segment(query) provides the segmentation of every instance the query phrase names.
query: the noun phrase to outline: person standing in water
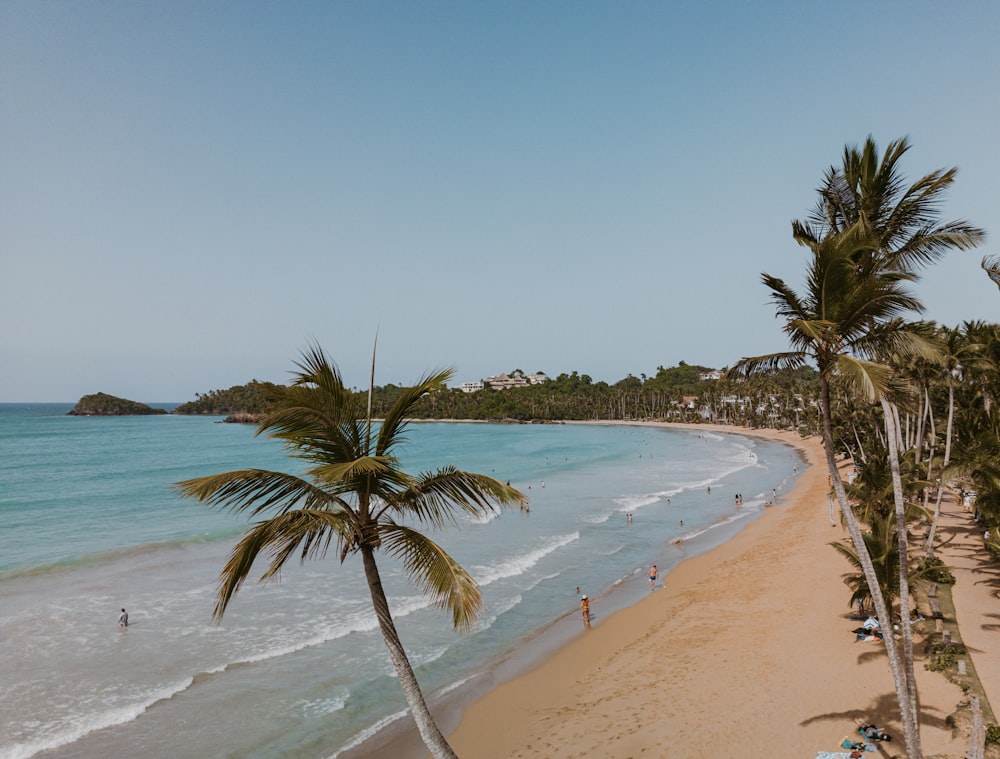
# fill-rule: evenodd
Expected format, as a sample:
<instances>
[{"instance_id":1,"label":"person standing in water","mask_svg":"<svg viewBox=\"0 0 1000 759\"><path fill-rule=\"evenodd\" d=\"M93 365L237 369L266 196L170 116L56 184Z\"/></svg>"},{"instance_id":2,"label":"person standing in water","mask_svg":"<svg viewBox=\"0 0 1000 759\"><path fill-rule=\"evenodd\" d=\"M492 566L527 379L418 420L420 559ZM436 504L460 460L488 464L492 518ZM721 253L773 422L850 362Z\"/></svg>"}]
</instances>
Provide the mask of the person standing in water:
<instances>
[{"instance_id":1,"label":"person standing in water","mask_svg":"<svg viewBox=\"0 0 1000 759\"><path fill-rule=\"evenodd\" d=\"M581 611L585 627L589 628L591 624L590 611L590 601L587 595L583 595L581 598Z\"/></svg>"},{"instance_id":2,"label":"person standing in water","mask_svg":"<svg viewBox=\"0 0 1000 759\"><path fill-rule=\"evenodd\" d=\"M128 615L125 608L122 608L118 621L119 626L122 630L128 627Z\"/></svg>"},{"instance_id":3,"label":"person standing in water","mask_svg":"<svg viewBox=\"0 0 1000 759\"><path fill-rule=\"evenodd\" d=\"M651 591L654 590L655 584L658 574L657 565L653 564L649 572L649 579Z\"/></svg>"}]
</instances>

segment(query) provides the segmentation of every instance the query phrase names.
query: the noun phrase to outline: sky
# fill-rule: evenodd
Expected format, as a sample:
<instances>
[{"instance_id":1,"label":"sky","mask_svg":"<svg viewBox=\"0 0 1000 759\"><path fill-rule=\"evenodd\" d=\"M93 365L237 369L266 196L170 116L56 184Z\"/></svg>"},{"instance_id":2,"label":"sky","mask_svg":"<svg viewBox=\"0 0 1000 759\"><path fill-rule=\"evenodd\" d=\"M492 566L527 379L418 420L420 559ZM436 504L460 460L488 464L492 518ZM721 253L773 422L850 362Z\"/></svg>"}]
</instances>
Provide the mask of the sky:
<instances>
[{"instance_id":1,"label":"sky","mask_svg":"<svg viewBox=\"0 0 1000 759\"><path fill-rule=\"evenodd\" d=\"M683 362L717 368L788 346L760 277L764 271L801 287L808 252L791 238L791 223L812 211L823 172L871 134L882 148L901 136L913 144L901 167L910 181L941 167L960 169L941 209L943 219L966 219L991 235L979 250L954 253L924 273L918 288L927 318L952 326L967 320L1000 321L1000 293L978 266L984 255L1000 255L1000 88L1000 2L562 2L391 2L117 1L3 0L0 4L0 402L71 402L96 391L145 402L181 402L254 379L287 383L302 352L317 343L337 362L349 387L365 387L377 334L376 384L411 384L432 368L456 367L453 385L516 369L555 376L575 371L611 383Z\"/></svg>"}]
</instances>

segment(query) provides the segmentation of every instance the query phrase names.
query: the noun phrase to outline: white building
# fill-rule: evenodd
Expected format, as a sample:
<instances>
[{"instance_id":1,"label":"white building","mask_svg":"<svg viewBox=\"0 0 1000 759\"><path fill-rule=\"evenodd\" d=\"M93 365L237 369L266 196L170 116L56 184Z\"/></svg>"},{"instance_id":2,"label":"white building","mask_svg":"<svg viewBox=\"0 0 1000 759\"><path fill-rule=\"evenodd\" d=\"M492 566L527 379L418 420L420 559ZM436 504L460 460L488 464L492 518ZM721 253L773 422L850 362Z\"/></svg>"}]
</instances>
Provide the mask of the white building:
<instances>
[{"instance_id":1,"label":"white building","mask_svg":"<svg viewBox=\"0 0 1000 759\"><path fill-rule=\"evenodd\" d=\"M545 383L549 378L543 372L530 375L525 375L518 373L511 375L505 373L495 376L488 377L481 381L463 383L459 388L464 392L470 393L482 390L488 383L491 388L501 390L516 387L523 387Z\"/></svg>"}]
</instances>

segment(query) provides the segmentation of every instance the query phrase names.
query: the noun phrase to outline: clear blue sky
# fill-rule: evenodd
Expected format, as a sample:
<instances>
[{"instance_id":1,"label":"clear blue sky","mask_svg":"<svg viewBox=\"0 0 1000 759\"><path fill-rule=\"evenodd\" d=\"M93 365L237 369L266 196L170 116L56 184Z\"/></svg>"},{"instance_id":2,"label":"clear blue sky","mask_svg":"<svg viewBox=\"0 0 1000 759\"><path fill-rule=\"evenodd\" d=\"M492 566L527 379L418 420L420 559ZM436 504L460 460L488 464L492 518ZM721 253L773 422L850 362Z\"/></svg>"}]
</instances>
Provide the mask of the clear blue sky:
<instances>
[{"instance_id":1,"label":"clear blue sky","mask_svg":"<svg viewBox=\"0 0 1000 759\"><path fill-rule=\"evenodd\" d=\"M938 167L960 167L942 215L967 219L993 235L979 251L955 254L927 273L919 288L930 318L952 326L970 318L1000 322L1000 294L978 266L983 255L1000 253L1000 47L1000 3L984 2L248 2L48 2L5 0L0 5L0 402L71 401L97 390L145 402L192 400L197 393L258 379L283 382L308 341L317 341L338 362L349 385L366 386L372 341L379 327L378 383L407 384L431 368L455 365L459 382L511 370L582 373L610 382L684 362L720 368L741 358L787 347L759 275L765 271L800 286L806 253L791 240L790 221L809 213L823 172L849 144L909 136L913 146L902 166L911 180Z\"/></svg>"}]
</instances>

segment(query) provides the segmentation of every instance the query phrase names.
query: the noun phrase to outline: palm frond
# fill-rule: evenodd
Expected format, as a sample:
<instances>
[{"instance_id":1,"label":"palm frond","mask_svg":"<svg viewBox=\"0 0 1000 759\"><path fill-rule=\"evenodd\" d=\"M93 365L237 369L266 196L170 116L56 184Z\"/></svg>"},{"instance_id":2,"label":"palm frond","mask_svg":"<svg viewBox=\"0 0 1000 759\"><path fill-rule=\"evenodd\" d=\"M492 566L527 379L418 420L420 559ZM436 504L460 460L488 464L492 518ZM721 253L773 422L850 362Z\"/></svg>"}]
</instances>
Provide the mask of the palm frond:
<instances>
[{"instance_id":1,"label":"palm frond","mask_svg":"<svg viewBox=\"0 0 1000 759\"><path fill-rule=\"evenodd\" d=\"M886 365L862 359L846 354L841 354L836 357L835 365L837 373L842 381L850 388L870 402L874 402L887 390L892 373L891 368Z\"/></svg>"},{"instance_id":2,"label":"palm frond","mask_svg":"<svg viewBox=\"0 0 1000 759\"><path fill-rule=\"evenodd\" d=\"M1000 288L1000 256L993 256L991 257L984 257L981 262L981 266L995 284Z\"/></svg>"},{"instance_id":3,"label":"palm frond","mask_svg":"<svg viewBox=\"0 0 1000 759\"><path fill-rule=\"evenodd\" d=\"M483 604L478 585L472 576L438 545L428 537L406 526L391 523L378 526L382 544L387 553L401 560L408 574L423 592L431 597L437 607L451 611L453 627L459 630L468 630L482 611Z\"/></svg>"},{"instance_id":4,"label":"palm frond","mask_svg":"<svg viewBox=\"0 0 1000 759\"><path fill-rule=\"evenodd\" d=\"M173 487L177 488L183 495L211 505L239 512L248 510L255 516L264 511L273 510L283 513L297 507L312 509L349 509L345 502L302 478L285 473L254 469L242 469L174 483Z\"/></svg>"},{"instance_id":5,"label":"palm frond","mask_svg":"<svg viewBox=\"0 0 1000 759\"><path fill-rule=\"evenodd\" d=\"M777 353L753 357L743 357L725 372L725 379L732 379L740 377L749 377L755 374L764 373L771 373L783 369L798 369L806 364L806 354L801 351Z\"/></svg>"},{"instance_id":6,"label":"palm frond","mask_svg":"<svg viewBox=\"0 0 1000 759\"><path fill-rule=\"evenodd\" d=\"M297 364L299 371L295 376L292 386L284 389L277 399L272 411L261 424L257 434L267 431L273 437L283 440L296 456L315 461L329 459L350 460L365 454L363 426L359 423L363 416L360 406L353 392L345 387L337 366L314 344L304 354Z\"/></svg>"},{"instance_id":7,"label":"palm frond","mask_svg":"<svg viewBox=\"0 0 1000 759\"><path fill-rule=\"evenodd\" d=\"M319 481L333 485L338 483L355 484L361 478L368 477L396 479L402 483L402 474L398 472L397 465L398 461L395 457L385 456L363 456L356 459L323 463L310 468L308 473ZM393 476L399 474L398 478Z\"/></svg>"},{"instance_id":8,"label":"palm frond","mask_svg":"<svg viewBox=\"0 0 1000 759\"><path fill-rule=\"evenodd\" d=\"M284 513L253 525L233 549L221 573L213 617L220 620L232 598L241 588L261 553L269 553L271 561L259 581L278 578L280 570L291 556L298 552L302 561L324 556L334 538L342 545L350 541L355 529L354 515L349 512L335 512L300 509Z\"/></svg>"},{"instance_id":9,"label":"palm frond","mask_svg":"<svg viewBox=\"0 0 1000 759\"><path fill-rule=\"evenodd\" d=\"M390 512L439 527L457 523L457 516L462 513L476 517L495 513L502 508L526 503L526 497L517 490L504 484L489 476L461 471L453 467L444 467L433 473L423 473L414 480L409 488L399 492L385 502L381 512Z\"/></svg>"},{"instance_id":10,"label":"palm frond","mask_svg":"<svg viewBox=\"0 0 1000 759\"><path fill-rule=\"evenodd\" d=\"M375 453L379 455L385 455L392 451L394 447L405 441L404 435L407 420L411 413L413 407L421 398L429 393L442 388L454 375L454 369L449 368L426 373L414 387L404 388L385 415L379 430Z\"/></svg>"}]
</instances>

